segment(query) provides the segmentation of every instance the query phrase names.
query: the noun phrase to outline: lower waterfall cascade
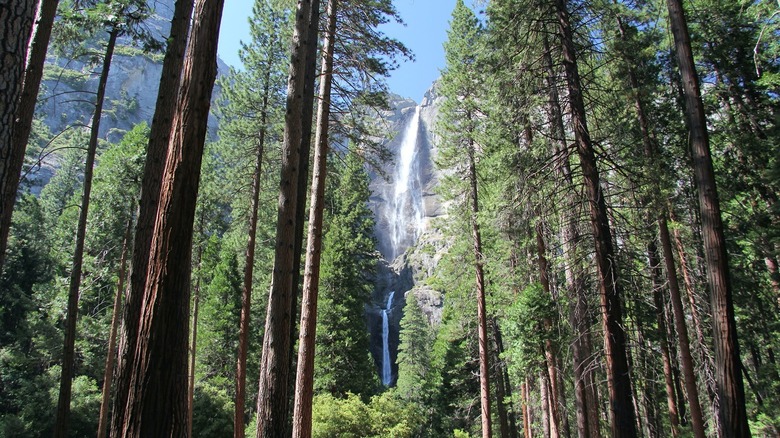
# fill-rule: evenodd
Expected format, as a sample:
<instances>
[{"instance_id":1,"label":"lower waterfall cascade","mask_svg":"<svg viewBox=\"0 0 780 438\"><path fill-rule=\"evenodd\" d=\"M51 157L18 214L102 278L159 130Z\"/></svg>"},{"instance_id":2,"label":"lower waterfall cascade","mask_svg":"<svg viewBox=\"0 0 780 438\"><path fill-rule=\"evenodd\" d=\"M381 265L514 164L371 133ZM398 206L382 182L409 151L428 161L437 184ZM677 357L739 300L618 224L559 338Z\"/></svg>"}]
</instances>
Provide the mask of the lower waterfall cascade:
<instances>
[{"instance_id":1,"label":"lower waterfall cascade","mask_svg":"<svg viewBox=\"0 0 780 438\"><path fill-rule=\"evenodd\" d=\"M392 382L392 365L390 357L389 336L389 320L388 315L392 308L393 298L396 291L391 291L389 295L386 307L381 311L382 315L382 333L383 345L382 368L382 376L381 376L383 385L390 386Z\"/></svg>"}]
</instances>

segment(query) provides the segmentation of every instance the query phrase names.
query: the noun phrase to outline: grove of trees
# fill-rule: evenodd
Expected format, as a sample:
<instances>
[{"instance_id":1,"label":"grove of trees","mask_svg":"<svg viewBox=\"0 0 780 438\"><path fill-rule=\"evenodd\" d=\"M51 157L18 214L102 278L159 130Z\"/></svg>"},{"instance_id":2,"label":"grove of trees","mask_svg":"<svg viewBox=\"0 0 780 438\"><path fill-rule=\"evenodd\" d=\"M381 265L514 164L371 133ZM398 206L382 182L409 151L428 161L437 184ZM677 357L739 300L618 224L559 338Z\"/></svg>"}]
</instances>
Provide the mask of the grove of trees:
<instances>
[{"instance_id":1,"label":"grove of trees","mask_svg":"<svg viewBox=\"0 0 780 438\"><path fill-rule=\"evenodd\" d=\"M254 0L250 18L251 37L239 50L243 66L217 77L217 47L224 0L17 0L0 5L0 436L417 437L739 437L780 435L780 215L780 59L780 9L773 1L710 1L486 0L471 6L456 0L444 49L446 64L432 90L440 109L434 133L438 196L446 210L405 257L435 254L436 265L417 284L443 294L440 320L408 292L400 325L396 386L382 386L369 351L367 317L379 261L368 176L390 158L382 140L393 134L375 120L389 108L385 79L400 62L414 57L402 42L382 34L383 23L401 21L391 0ZM161 68L152 120L106 135L100 124L133 104L108 94L114 56L131 54ZM69 128L53 133L41 109L50 95L43 79L74 83L90 116L57 115ZM169 8L170 26L155 35L156 8ZM82 71L64 69L62 60L77 61Z\"/></svg>"}]
</instances>

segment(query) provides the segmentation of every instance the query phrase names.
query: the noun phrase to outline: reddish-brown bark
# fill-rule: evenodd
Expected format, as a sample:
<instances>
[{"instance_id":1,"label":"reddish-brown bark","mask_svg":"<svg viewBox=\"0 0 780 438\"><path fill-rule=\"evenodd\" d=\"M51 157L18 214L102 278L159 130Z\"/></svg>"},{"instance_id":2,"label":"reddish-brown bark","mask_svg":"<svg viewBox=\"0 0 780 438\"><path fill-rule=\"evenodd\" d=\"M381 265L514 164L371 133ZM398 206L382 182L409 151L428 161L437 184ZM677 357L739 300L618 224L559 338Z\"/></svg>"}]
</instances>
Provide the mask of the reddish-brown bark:
<instances>
[{"instance_id":1,"label":"reddish-brown bark","mask_svg":"<svg viewBox=\"0 0 780 438\"><path fill-rule=\"evenodd\" d=\"M623 317L620 299L622 293L620 285L604 193L600 185L600 179L593 147L587 125L586 116L570 20L566 0L555 0L555 7L558 20L564 68L568 89L575 142L580 161L590 207L591 222L596 249L595 254L599 283L606 363L611 415L611 435L615 438L632 437L636 436L635 415L632 402L631 381L629 375L626 348L626 337L623 328Z\"/></svg>"},{"instance_id":2,"label":"reddish-brown bark","mask_svg":"<svg viewBox=\"0 0 780 438\"><path fill-rule=\"evenodd\" d=\"M249 222L242 289L239 327L236 380L236 391L234 413L234 438L244 438L245 434L246 366L249 341L251 301L258 216L261 175L266 129L271 74L270 67L264 79L262 103L260 109L260 129L256 146L255 167L252 176L251 201Z\"/></svg>"},{"instance_id":3,"label":"reddish-brown bark","mask_svg":"<svg viewBox=\"0 0 780 438\"><path fill-rule=\"evenodd\" d=\"M150 132L141 184L141 193L133 245L130 279L126 293L119 343L115 386L115 394L112 405L111 437L119 437L124 424L125 408L130 387L130 377L132 362L138 335L138 327L146 281L148 263L153 230L158 208L161 181L169 145L169 140L172 122L178 101L177 97L187 43L194 0L176 0L166 52L163 63L155 110Z\"/></svg>"},{"instance_id":4,"label":"reddish-brown bark","mask_svg":"<svg viewBox=\"0 0 780 438\"><path fill-rule=\"evenodd\" d=\"M194 214L212 90L216 76L216 52L224 0L198 0L182 74L176 113L171 128L170 143L160 190L159 206L151 242L145 292L143 296L137 342L131 366L130 384L122 433L122 437L171 436L185 436L187 432L187 369L189 326L191 259Z\"/></svg>"},{"instance_id":5,"label":"reddish-brown bark","mask_svg":"<svg viewBox=\"0 0 780 438\"><path fill-rule=\"evenodd\" d=\"M713 338L715 349L715 366L720 422L719 426L721 435L735 438L751 436L746 410L736 325L729 274L728 257L715 178L703 105L691 47L690 38L681 0L667 0L670 23L675 42L675 49L680 72L689 132L689 140L693 161L694 176L698 193L699 208L702 225L702 235L712 314Z\"/></svg>"},{"instance_id":6,"label":"reddish-brown bark","mask_svg":"<svg viewBox=\"0 0 780 438\"><path fill-rule=\"evenodd\" d=\"M0 4L0 90L0 154L0 271L2 270L14 206L27 143L32 124L33 115L42 73L46 50L51 32L57 1L45 0L41 3L35 0L17 0ZM37 24L33 25L35 15ZM38 11L36 17L36 4Z\"/></svg>"},{"instance_id":7,"label":"reddish-brown bark","mask_svg":"<svg viewBox=\"0 0 780 438\"><path fill-rule=\"evenodd\" d=\"M284 137L282 149L281 178L278 208L274 266L266 316L265 332L262 354L257 405L257 438L282 437L287 434L289 380L292 351L293 300L298 288L295 282L297 266L294 259L299 215L297 214L301 157L301 141L304 127L303 112L305 104L304 91L308 46L316 42L309 39L309 27L313 0L298 0L288 82Z\"/></svg>"},{"instance_id":8,"label":"reddish-brown bark","mask_svg":"<svg viewBox=\"0 0 780 438\"><path fill-rule=\"evenodd\" d=\"M123 291L126 274L128 246L131 237L132 227L132 220L129 220L127 225L123 242L119 266L118 283L113 305L109 342L106 361L104 369L104 374L97 437L105 438L108 427L109 416L108 418L112 378L114 369L116 353L116 340L119 327Z\"/></svg>"},{"instance_id":9,"label":"reddish-brown bark","mask_svg":"<svg viewBox=\"0 0 780 438\"><path fill-rule=\"evenodd\" d=\"M335 48L338 0L329 0L327 4L327 23L322 52L321 78L318 105L315 141L314 164L311 187L311 204L309 214L309 224L301 311L299 344L293 420L293 438L310 438L312 433L312 409L317 307L320 267L327 167L327 158L329 147L329 132L331 89L333 70L333 54Z\"/></svg>"}]
</instances>

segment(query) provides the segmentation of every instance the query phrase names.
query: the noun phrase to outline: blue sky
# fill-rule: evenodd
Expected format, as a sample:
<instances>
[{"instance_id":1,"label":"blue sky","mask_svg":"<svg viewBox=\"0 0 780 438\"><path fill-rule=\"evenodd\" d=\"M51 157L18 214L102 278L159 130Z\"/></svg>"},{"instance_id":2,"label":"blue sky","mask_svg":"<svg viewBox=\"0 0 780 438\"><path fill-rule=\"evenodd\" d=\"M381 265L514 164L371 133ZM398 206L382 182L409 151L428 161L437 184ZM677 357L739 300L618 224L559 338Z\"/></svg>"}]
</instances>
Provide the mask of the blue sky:
<instances>
[{"instance_id":1,"label":"blue sky","mask_svg":"<svg viewBox=\"0 0 780 438\"><path fill-rule=\"evenodd\" d=\"M419 102L428 88L439 75L439 71L444 65L443 43L446 39L446 34L455 0L394 0L395 5L407 26L389 24L381 29L388 35L398 39L411 48L415 55L417 61L404 63L387 79L391 91L404 97L411 98ZM226 0L221 29L219 52L220 57L229 65L237 66L239 62L237 54L240 40L249 40L249 27L246 19L251 13L252 0ZM472 0L466 0L466 4L472 4Z\"/></svg>"}]
</instances>

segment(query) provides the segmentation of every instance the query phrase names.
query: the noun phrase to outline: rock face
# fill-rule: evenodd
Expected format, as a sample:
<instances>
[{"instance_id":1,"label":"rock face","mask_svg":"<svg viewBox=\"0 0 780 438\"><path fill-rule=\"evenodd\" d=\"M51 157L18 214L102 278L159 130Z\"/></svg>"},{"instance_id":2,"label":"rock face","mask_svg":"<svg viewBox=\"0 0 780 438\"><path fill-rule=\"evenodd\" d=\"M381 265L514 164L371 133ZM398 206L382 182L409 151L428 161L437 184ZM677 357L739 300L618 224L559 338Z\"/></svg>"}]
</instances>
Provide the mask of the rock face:
<instances>
[{"instance_id":1,"label":"rock face","mask_svg":"<svg viewBox=\"0 0 780 438\"><path fill-rule=\"evenodd\" d=\"M421 103L395 96L391 101L391 110L382 115L395 134L385 145L395 159L385 163L381 171L371 173L371 194L370 205L377 221L375 232L380 252L384 259L380 261L372 302L365 308L371 337L371 353L377 365L378 373L382 368L383 347L382 313L390 293L394 292L393 306L388 310L390 356L392 363L393 384L397 375L396 361L399 327L407 297L411 293L433 325L440 321L443 301L441 293L424 284L425 279L431 275L446 246L433 220L443 215L444 208L435 192L439 179L434 164L437 150L435 128L441 101L434 85L426 93Z\"/></svg>"},{"instance_id":2,"label":"rock face","mask_svg":"<svg viewBox=\"0 0 780 438\"><path fill-rule=\"evenodd\" d=\"M151 123L154 112L162 67L163 53L147 54L136 47L129 38L123 37L118 40L107 83L104 109L100 127L99 138L113 142L119 141L126 131L142 121ZM86 58L74 59L58 56L51 49L45 68L36 111L42 115L45 124L55 136L67 130L90 125L94 107L94 101L101 65L96 65ZM151 3L155 11L143 25L156 39L163 41L168 38L173 9L174 0L159 0ZM58 166L58 154L49 155L36 171L31 189L35 194L46 184ZM213 116L209 119L210 135L215 135L217 122ZM229 69L222 61L218 61L218 69L221 75ZM219 87L215 86L214 95L219 96ZM102 60L102 53L95 57ZM97 43L94 47L103 47Z\"/></svg>"}]
</instances>

